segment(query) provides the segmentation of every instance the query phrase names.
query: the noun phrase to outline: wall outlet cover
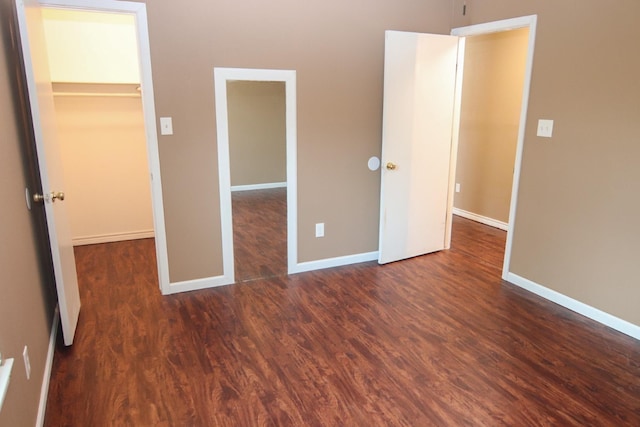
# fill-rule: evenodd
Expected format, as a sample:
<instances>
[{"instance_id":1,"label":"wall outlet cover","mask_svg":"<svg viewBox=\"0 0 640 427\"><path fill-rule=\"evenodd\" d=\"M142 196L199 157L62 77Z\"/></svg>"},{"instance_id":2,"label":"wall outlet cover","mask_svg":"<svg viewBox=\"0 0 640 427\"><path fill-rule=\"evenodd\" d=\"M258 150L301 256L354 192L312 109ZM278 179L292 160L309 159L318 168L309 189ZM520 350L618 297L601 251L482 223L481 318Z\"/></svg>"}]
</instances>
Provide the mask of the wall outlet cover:
<instances>
[{"instance_id":1,"label":"wall outlet cover","mask_svg":"<svg viewBox=\"0 0 640 427\"><path fill-rule=\"evenodd\" d=\"M554 122L553 120L543 119L538 120L537 136L551 138L553 133L553 126Z\"/></svg>"}]
</instances>

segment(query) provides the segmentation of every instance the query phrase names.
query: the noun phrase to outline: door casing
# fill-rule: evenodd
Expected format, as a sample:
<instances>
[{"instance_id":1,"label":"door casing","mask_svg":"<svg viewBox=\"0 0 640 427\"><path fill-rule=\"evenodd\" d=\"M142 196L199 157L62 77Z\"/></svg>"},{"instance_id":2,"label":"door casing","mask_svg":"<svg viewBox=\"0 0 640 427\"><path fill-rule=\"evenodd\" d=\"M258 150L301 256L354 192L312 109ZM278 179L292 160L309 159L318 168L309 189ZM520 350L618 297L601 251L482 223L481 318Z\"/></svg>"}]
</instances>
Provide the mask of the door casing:
<instances>
[{"instance_id":1,"label":"door casing","mask_svg":"<svg viewBox=\"0 0 640 427\"><path fill-rule=\"evenodd\" d=\"M214 72L215 100L217 132L218 160L223 262L223 276L219 278L218 285L230 284L235 282L234 264L232 210L231 197L227 90L227 81L250 81L285 82L286 158L287 205L287 246L288 274L294 273L298 264L297 255L297 145L296 70L290 70L227 68L221 68L215 67Z\"/></svg>"}]
</instances>

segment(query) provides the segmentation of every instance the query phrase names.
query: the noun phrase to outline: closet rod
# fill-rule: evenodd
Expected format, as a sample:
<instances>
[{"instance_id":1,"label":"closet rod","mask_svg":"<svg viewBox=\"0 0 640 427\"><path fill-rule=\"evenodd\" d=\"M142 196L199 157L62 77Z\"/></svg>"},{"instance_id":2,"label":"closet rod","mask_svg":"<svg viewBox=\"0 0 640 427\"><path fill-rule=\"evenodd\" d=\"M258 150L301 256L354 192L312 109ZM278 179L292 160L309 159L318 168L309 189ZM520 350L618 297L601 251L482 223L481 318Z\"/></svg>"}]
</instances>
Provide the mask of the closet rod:
<instances>
[{"instance_id":1,"label":"closet rod","mask_svg":"<svg viewBox=\"0 0 640 427\"><path fill-rule=\"evenodd\" d=\"M119 93L97 92L55 92L54 90L53 94L54 96L67 97L115 97L138 98L141 96L140 93Z\"/></svg>"}]
</instances>

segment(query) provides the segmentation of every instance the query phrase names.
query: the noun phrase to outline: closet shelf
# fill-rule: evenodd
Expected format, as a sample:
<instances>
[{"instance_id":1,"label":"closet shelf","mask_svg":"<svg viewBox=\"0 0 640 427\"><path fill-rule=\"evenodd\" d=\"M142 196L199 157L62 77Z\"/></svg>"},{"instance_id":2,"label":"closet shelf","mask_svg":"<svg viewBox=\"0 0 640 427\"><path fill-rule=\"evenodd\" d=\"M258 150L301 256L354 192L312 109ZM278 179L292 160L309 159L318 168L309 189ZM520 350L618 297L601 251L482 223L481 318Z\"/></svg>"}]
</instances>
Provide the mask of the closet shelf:
<instances>
[{"instance_id":1,"label":"closet shelf","mask_svg":"<svg viewBox=\"0 0 640 427\"><path fill-rule=\"evenodd\" d=\"M131 93L132 94L122 93L111 93L89 92L57 92L57 91L52 94L57 97L117 97L134 98L138 98L142 95Z\"/></svg>"},{"instance_id":2,"label":"closet shelf","mask_svg":"<svg viewBox=\"0 0 640 427\"><path fill-rule=\"evenodd\" d=\"M56 97L114 97L137 98L141 97L140 84L134 84L88 83L68 83L52 82L53 95Z\"/></svg>"}]
</instances>

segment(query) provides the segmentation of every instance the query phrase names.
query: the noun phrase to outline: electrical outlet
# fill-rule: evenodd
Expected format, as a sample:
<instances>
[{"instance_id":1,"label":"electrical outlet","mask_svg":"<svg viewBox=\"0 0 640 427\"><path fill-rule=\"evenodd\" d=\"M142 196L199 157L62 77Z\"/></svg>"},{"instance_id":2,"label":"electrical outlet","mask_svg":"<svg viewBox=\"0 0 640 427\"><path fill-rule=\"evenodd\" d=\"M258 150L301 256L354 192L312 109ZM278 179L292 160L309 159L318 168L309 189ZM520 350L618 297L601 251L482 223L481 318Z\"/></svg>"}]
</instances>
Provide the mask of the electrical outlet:
<instances>
[{"instance_id":1,"label":"electrical outlet","mask_svg":"<svg viewBox=\"0 0 640 427\"><path fill-rule=\"evenodd\" d=\"M28 347L25 345L23 352L23 356L25 367L26 375L28 380L30 379L31 369L28 351Z\"/></svg>"},{"instance_id":2,"label":"electrical outlet","mask_svg":"<svg viewBox=\"0 0 640 427\"><path fill-rule=\"evenodd\" d=\"M317 223L316 226L315 235L317 238L320 237L324 237L324 223Z\"/></svg>"},{"instance_id":3,"label":"electrical outlet","mask_svg":"<svg viewBox=\"0 0 640 427\"><path fill-rule=\"evenodd\" d=\"M461 187L460 183L456 183L455 187L455 191L456 193L460 193L461 189Z\"/></svg>"},{"instance_id":4,"label":"electrical outlet","mask_svg":"<svg viewBox=\"0 0 640 427\"><path fill-rule=\"evenodd\" d=\"M553 120L543 119L538 120L537 136L551 138L553 133Z\"/></svg>"}]
</instances>

